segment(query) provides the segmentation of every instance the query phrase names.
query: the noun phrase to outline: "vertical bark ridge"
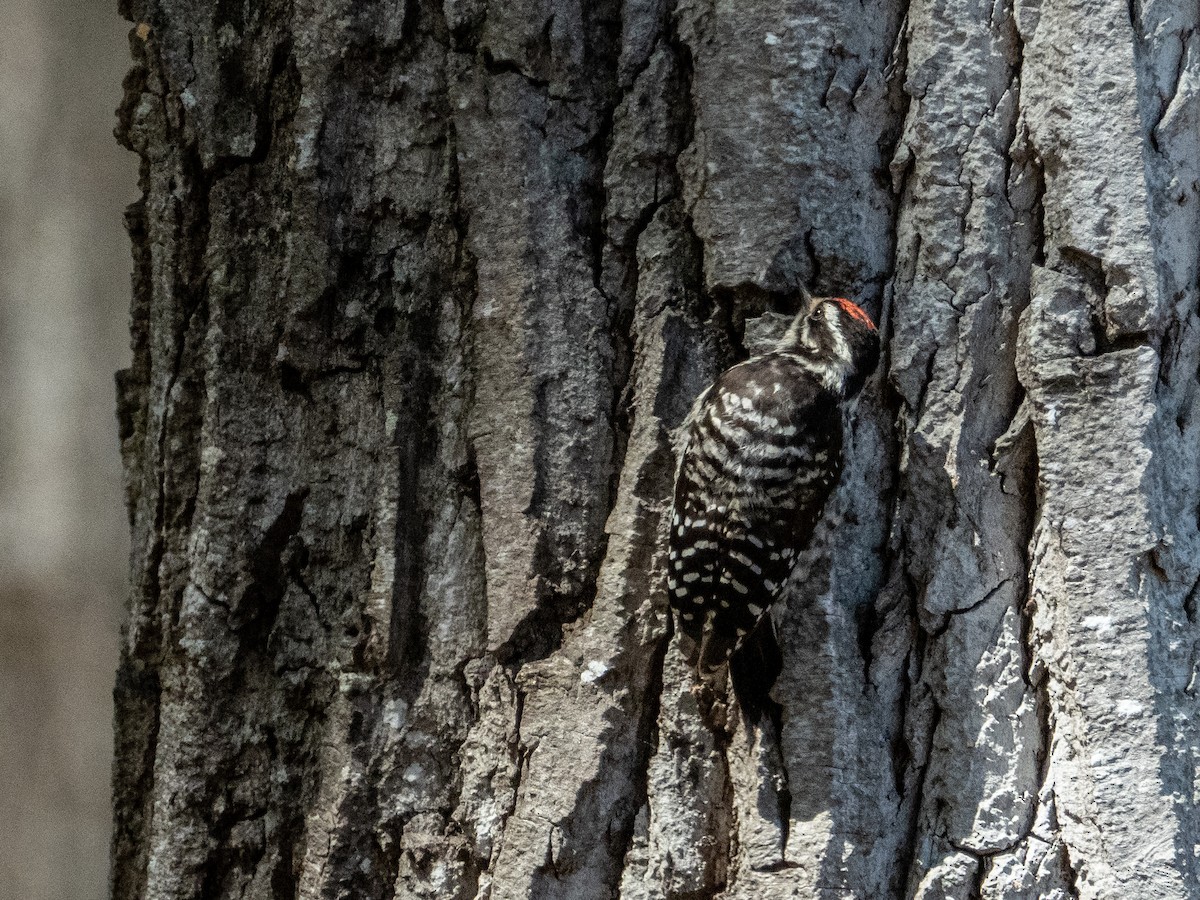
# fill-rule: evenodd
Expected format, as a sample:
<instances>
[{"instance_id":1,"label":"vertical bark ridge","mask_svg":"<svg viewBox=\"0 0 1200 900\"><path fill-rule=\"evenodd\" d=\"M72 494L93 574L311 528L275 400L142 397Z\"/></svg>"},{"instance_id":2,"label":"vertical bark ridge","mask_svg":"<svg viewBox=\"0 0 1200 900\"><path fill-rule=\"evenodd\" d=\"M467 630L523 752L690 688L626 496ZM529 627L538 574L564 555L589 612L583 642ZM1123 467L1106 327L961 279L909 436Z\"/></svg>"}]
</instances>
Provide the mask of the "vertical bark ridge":
<instances>
[{"instance_id":1,"label":"vertical bark ridge","mask_svg":"<svg viewBox=\"0 0 1200 900\"><path fill-rule=\"evenodd\" d=\"M1022 204L1023 174L1009 163L1016 136L1020 88L1019 53L1011 8L932 7L915 1L909 8L906 89L913 98L893 169L907 171L898 221L897 285L892 376L907 405L900 519L908 578L917 591L917 625L924 633L919 681L911 698L921 769L908 893L915 897L979 896L988 858L1015 845L1029 826L1031 797L1036 794L1036 703L1022 676L1027 666L1021 645L1026 543L1030 533L1019 460L1006 491L992 467L993 453L1021 399L1015 364L1016 319L1027 301L1027 271L1032 255ZM964 36L954 54L935 49L945 29ZM1010 259L1004 268L989 261L997 251Z\"/></svg>"},{"instance_id":2,"label":"vertical bark ridge","mask_svg":"<svg viewBox=\"0 0 1200 900\"><path fill-rule=\"evenodd\" d=\"M1144 556L1141 567L1155 639L1150 648L1157 744L1163 751L1157 774L1171 794L1176 827L1173 837L1174 859L1193 898L1200 895L1200 865L1192 837L1200 831L1200 783L1196 775L1200 761L1200 732L1196 727L1195 671L1200 655L1200 633L1188 601L1199 573L1196 522L1200 502L1194 482L1180 473L1197 471L1196 393L1200 351L1197 315L1200 252L1195 243L1182 237L1200 230L1197 195L1200 190L1200 153L1185 122L1200 110L1200 12L1141 2L1131 9L1146 180L1149 190L1150 236L1163 312L1153 336L1158 349L1158 381L1156 387L1155 450L1150 490L1160 541Z\"/></svg>"}]
</instances>

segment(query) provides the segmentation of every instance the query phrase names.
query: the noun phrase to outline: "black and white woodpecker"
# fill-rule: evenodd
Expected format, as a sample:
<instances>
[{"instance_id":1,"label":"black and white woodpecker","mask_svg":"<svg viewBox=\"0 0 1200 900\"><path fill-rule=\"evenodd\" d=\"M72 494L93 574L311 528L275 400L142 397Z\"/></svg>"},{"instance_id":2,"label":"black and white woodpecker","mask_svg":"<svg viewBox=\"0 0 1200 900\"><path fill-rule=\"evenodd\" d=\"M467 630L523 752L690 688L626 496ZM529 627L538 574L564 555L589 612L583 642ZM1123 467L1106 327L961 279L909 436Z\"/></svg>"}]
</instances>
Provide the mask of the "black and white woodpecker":
<instances>
[{"instance_id":1,"label":"black and white woodpecker","mask_svg":"<svg viewBox=\"0 0 1200 900\"><path fill-rule=\"evenodd\" d=\"M667 589L685 655L704 681L732 661L735 691L765 694L771 685L738 685L739 652L761 626L771 604L780 599L796 553L808 544L841 471L843 410L878 364L879 335L869 316L849 299L811 298L773 350L726 369L696 400L686 426L686 441L677 473L669 533ZM742 680L756 678L752 666Z\"/></svg>"}]
</instances>

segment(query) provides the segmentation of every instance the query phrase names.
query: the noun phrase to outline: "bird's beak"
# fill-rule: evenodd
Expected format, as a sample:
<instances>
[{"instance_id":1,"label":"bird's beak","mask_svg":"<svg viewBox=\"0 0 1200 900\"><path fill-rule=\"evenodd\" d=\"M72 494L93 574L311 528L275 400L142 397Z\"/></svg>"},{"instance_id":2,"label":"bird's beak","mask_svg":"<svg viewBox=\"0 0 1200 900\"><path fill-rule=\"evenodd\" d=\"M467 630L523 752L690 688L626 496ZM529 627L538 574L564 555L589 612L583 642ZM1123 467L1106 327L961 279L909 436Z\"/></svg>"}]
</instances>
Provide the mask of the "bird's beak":
<instances>
[{"instance_id":1,"label":"bird's beak","mask_svg":"<svg viewBox=\"0 0 1200 900\"><path fill-rule=\"evenodd\" d=\"M801 308L804 315L808 315L814 308L819 298L814 297L802 284L799 288L801 300Z\"/></svg>"}]
</instances>

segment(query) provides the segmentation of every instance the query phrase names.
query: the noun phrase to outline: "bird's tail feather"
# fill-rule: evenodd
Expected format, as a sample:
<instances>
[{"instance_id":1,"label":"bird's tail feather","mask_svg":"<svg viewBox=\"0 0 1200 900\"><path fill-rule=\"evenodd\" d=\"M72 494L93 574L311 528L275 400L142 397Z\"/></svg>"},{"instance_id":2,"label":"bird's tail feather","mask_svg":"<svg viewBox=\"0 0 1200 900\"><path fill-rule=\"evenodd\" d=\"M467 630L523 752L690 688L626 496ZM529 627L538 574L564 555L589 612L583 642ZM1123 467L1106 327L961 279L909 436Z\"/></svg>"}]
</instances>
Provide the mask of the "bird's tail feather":
<instances>
[{"instance_id":1,"label":"bird's tail feather","mask_svg":"<svg viewBox=\"0 0 1200 900\"><path fill-rule=\"evenodd\" d=\"M779 648L772 619L768 613L730 658L729 670L733 689L739 705L749 722L756 722L766 713L777 719L779 710L778 705L770 696L770 692L782 669L782 655Z\"/></svg>"}]
</instances>

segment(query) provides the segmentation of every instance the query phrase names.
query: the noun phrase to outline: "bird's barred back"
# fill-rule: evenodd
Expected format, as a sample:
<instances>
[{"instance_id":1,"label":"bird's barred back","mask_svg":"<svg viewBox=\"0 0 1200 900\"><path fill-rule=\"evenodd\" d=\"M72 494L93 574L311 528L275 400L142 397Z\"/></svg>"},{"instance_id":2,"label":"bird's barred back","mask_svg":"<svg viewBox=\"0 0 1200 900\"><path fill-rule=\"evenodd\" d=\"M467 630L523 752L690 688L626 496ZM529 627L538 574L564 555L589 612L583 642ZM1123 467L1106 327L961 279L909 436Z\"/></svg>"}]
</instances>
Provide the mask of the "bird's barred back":
<instances>
[{"instance_id":1,"label":"bird's barred back","mask_svg":"<svg viewBox=\"0 0 1200 900\"><path fill-rule=\"evenodd\" d=\"M837 398L825 389L809 368L786 354L767 354L729 369L701 396L693 410L677 479L668 546L668 593L683 632L695 645L701 670L721 665L749 634L782 591L796 548L807 543L839 473L841 449L841 424Z\"/></svg>"}]
</instances>

